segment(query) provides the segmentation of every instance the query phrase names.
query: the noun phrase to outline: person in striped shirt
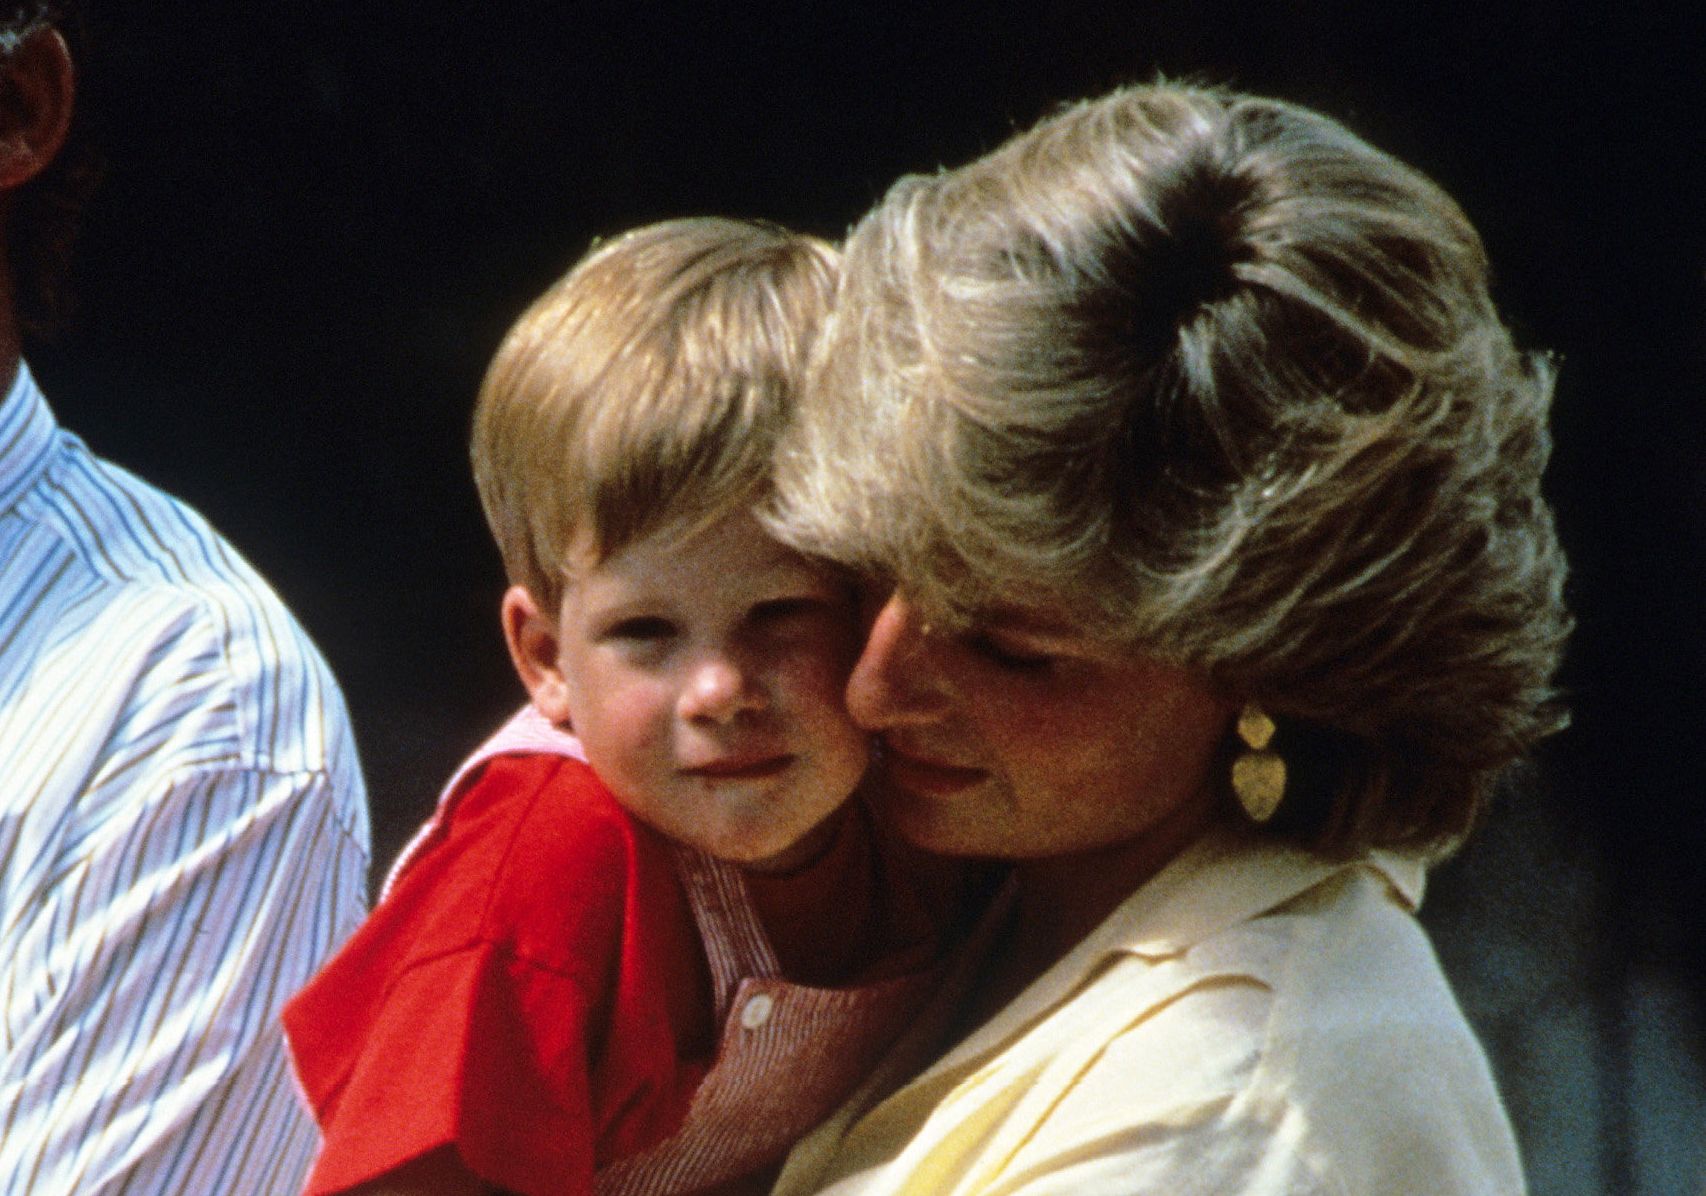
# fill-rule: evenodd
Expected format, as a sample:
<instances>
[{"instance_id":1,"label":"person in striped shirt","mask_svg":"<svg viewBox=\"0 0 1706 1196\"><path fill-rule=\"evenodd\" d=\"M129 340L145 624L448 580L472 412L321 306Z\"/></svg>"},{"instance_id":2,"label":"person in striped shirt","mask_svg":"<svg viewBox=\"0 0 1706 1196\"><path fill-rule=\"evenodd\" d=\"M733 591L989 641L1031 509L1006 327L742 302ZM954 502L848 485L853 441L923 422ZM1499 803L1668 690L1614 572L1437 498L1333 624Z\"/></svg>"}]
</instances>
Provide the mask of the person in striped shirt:
<instances>
[{"instance_id":1,"label":"person in striped shirt","mask_svg":"<svg viewBox=\"0 0 1706 1196\"><path fill-rule=\"evenodd\" d=\"M21 355L22 336L49 323L79 177L75 153L66 150L75 93L71 46L79 21L72 4L11 4L0 15L0 235L10 283L0 293L0 653L0 1196L161 1196L204 1192L265 1196L299 1186L317 1145L312 1122L299 1107L277 1021L279 1008L358 922L365 905L368 829L363 788L344 705L326 666L267 585L195 512L99 458L58 425Z\"/></svg>"},{"instance_id":2,"label":"person in striped shirt","mask_svg":"<svg viewBox=\"0 0 1706 1196\"><path fill-rule=\"evenodd\" d=\"M760 524L775 444L837 280L838 257L828 244L765 224L704 217L646 226L598 247L519 319L489 369L476 415L473 452L479 489L513 584L502 600L503 632L532 704L468 762L363 929L285 1013L297 1068L326 1135L308 1193L665 1193L762 1191L791 1142L839 1104L916 1012L936 980L943 915L963 892L958 868L939 873L879 830L855 792L868 766L867 738L848 718L841 691L859 642L858 600L848 578L779 545Z\"/></svg>"}]
</instances>

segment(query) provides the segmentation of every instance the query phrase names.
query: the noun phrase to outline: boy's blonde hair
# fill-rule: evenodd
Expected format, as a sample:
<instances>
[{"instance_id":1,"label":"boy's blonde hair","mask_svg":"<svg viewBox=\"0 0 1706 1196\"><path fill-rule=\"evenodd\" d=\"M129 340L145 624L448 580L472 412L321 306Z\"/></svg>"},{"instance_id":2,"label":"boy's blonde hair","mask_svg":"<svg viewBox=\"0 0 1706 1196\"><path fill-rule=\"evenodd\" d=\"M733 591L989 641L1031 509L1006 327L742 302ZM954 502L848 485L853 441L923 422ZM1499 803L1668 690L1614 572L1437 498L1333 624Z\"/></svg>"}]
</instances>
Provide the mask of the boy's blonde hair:
<instances>
[{"instance_id":1,"label":"boy's blonde hair","mask_svg":"<svg viewBox=\"0 0 1706 1196\"><path fill-rule=\"evenodd\" d=\"M1105 636L1195 667L1233 694L1250 694L1281 719L1296 779L1292 830L1322 852L1449 845L1466 834L1496 776L1565 720L1550 684L1571 621L1560 598L1566 569L1539 482L1549 449L1550 362L1517 350L1492 304L1482 243L1456 204L1429 180L1322 116L1288 104L1221 91L1164 84L1127 89L1066 109L962 170L900 181L847 240L842 294L778 472L778 533L800 548L894 580L942 627L1006 606L1053 608Z\"/></svg>"},{"instance_id":2,"label":"boy's blonde hair","mask_svg":"<svg viewBox=\"0 0 1706 1196\"><path fill-rule=\"evenodd\" d=\"M524 585L542 609L557 609L570 549L600 561L642 537L669 528L687 533L768 493L774 444L790 413L808 350L829 308L838 272L837 252L827 242L764 223L720 218L692 218L653 223L598 245L521 316L499 348L481 386L470 451L480 498L512 583Z\"/></svg>"}]
</instances>

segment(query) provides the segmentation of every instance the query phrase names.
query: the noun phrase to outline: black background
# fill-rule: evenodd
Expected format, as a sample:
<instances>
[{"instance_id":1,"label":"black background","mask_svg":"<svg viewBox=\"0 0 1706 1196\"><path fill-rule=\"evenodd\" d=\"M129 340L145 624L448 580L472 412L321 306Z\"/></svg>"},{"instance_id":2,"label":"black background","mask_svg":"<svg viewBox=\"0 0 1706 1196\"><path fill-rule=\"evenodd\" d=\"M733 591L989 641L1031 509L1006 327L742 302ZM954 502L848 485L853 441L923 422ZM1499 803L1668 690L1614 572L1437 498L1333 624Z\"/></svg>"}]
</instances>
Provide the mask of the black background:
<instances>
[{"instance_id":1,"label":"black background","mask_svg":"<svg viewBox=\"0 0 1706 1196\"><path fill-rule=\"evenodd\" d=\"M104 142L109 177L90 209L77 272L82 310L66 337L31 356L61 417L101 451L200 507L270 577L322 646L347 690L372 790L377 861L387 862L454 762L521 695L504 659L494 614L503 583L467 475L464 432L479 374L510 319L597 236L658 217L708 212L764 216L836 237L898 174L966 161L1062 101L1164 71L1276 94L1321 108L1435 177L1462 202L1490 245L1501 303L1521 342L1563 355L1550 486L1574 566L1572 601L1581 622L1566 671L1576 725L1546 751L1534 808L1549 840L1592 864L1596 924L1590 985L1630 967L1659 970L1706 1004L1699 908L1706 897L1706 739L1700 594L1706 263L1706 22L1694 4L1572 7L1529 1L1448 6L1347 0L843 5L415 3L155 3L97 6L81 97ZM1549 878L1543 867L1502 883L1544 905Z\"/></svg>"}]
</instances>

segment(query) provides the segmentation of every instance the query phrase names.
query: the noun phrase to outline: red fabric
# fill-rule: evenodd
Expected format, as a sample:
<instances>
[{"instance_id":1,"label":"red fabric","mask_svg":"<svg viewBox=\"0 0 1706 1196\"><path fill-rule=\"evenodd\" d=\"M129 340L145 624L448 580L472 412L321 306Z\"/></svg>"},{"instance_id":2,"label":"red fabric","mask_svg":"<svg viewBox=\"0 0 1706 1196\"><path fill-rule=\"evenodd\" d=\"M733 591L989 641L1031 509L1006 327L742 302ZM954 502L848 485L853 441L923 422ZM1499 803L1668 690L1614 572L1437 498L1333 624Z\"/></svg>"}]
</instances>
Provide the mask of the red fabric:
<instances>
[{"instance_id":1,"label":"red fabric","mask_svg":"<svg viewBox=\"0 0 1706 1196\"><path fill-rule=\"evenodd\" d=\"M705 1069L713 1032L709 986L696 930L665 842L621 811L584 763L559 755L500 756L471 773L442 817L444 828L340 953L285 1009L284 1019L299 1076L326 1138L306 1196L339 1193L448 1143L480 1177L523 1196L590 1192L596 1166L647 1149L676 1131Z\"/></svg>"}]
</instances>

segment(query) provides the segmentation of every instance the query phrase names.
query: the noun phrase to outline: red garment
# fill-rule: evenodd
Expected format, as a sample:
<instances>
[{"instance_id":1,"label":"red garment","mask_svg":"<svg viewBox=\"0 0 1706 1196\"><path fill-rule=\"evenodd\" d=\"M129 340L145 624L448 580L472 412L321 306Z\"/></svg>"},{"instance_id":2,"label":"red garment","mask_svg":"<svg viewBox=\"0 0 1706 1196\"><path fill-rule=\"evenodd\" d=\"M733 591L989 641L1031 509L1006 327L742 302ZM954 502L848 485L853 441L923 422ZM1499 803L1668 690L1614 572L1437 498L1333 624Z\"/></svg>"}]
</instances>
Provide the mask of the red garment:
<instances>
[{"instance_id":1,"label":"red garment","mask_svg":"<svg viewBox=\"0 0 1706 1196\"><path fill-rule=\"evenodd\" d=\"M851 806L827 855L804 873L759 882L812 915L819 933L887 949L848 986L819 987L786 979L753 902L754 877L696 850L677 844L677 862L709 961L721 1035L716 1054L679 1131L656 1147L601 1167L595 1179L595 1196L733 1196L767 1192L789 1147L843 1103L917 1013L940 977L924 919L907 876L889 877L862 806Z\"/></svg>"},{"instance_id":2,"label":"red garment","mask_svg":"<svg viewBox=\"0 0 1706 1196\"><path fill-rule=\"evenodd\" d=\"M584 763L560 755L522 755L489 759L464 780L447 819L343 951L286 1008L284 1018L300 1079L326 1136L306 1196L335 1193L366 1182L438 1147L454 1144L473 1172L522 1196L591 1191L596 1166L649 1148L675 1132L705 1071L712 1033L711 1000L700 943L666 842L622 811Z\"/></svg>"}]
</instances>

